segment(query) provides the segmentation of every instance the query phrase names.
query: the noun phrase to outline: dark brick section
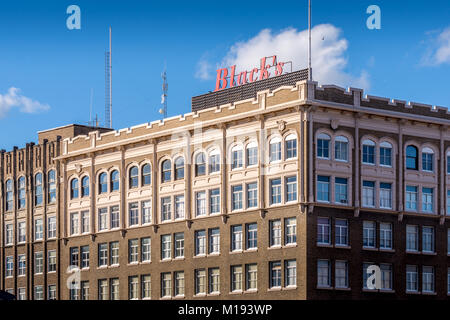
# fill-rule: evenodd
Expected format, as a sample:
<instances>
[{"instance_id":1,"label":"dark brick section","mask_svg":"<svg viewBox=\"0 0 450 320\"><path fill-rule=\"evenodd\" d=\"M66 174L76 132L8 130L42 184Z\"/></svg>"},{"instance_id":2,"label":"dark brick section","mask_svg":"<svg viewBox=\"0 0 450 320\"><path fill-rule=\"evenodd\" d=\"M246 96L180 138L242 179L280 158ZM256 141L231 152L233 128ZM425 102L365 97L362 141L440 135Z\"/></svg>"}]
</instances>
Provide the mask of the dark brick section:
<instances>
[{"instance_id":1,"label":"dark brick section","mask_svg":"<svg viewBox=\"0 0 450 320\"><path fill-rule=\"evenodd\" d=\"M404 216L400 222L396 213L370 212L361 211L359 217L354 217L354 210L323 207L316 207L313 214L308 214L307 225L308 230L307 249L307 299L355 299L359 300L380 299L384 300L405 299L448 299L447 292L447 267L450 262L450 258L447 254L447 230L450 226L449 220L441 225L437 216L424 217ZM349 286L351 290L327 289L317 289L317 259L327 259L331 261L331 282L333 287L335 278L334 268L336 260L348 261ZM393 292L369 292L363 290L363 265L366 261L375 264L385 263L392 264L392 276ZM335 219L348 219L349 240L350 248L320 247L317 243L317 217L331 218L331 244L335 244ZM377 222L376 247L379 247L379 223L392 223L393 250L384 252L379 250L374 250L363 249L363 221L372 221ZM417 254L405 252L406 248L406 225L419 225L419 250L421 250L422 243L421 230L422 226L430 226L435 228L435 254ZM412 294L406 293L406 265L418 265L419 291L421 291L422 281L422 275L421 271L423 266L431 266L435 268L435 295L419 294Z\"/></svg>"},{"instance_id":2,"label":"dark brick section","mask_svg":"<svg viewBox=\"0 0 450 320\"><path fill-rule=\"evenodd\" d=\"M304 69L279 76L246 84L239 86L218 91L194 97L192 97L192 110L193 112L234 102L251 98L256 98L257 92L269 89L269 90L273 90L285 85L295 85L297 81L308 80L308 69Z\"/></svg>"}]
</instances>

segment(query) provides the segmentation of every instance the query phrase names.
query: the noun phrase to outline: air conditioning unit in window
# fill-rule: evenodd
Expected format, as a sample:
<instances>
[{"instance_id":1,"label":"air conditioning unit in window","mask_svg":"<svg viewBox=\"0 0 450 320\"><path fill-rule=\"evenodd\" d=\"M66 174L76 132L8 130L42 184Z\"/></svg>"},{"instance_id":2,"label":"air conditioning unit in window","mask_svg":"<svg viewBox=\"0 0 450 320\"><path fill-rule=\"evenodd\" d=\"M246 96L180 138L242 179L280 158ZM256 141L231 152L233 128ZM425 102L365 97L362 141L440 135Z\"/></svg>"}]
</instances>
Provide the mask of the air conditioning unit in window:
<instances>
[{"instance_id":1,"label":"air conditioning unit in window","mask_svg":"<svg viewBox=\"0 0 450 320\"><path fill-rule=\"evenodd\" d=\"M340 202L342 204L347 204L347 200L345 199L341 199Z\"/></svg>"}]
</instances>

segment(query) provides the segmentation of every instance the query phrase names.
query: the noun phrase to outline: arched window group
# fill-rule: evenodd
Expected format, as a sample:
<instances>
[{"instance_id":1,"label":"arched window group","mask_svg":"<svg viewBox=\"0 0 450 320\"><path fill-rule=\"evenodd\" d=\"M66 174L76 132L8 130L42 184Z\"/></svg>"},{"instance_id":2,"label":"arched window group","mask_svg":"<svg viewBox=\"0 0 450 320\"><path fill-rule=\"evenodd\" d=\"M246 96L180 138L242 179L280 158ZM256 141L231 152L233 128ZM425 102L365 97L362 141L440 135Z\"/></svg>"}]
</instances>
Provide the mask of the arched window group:
<instances>
[{"instance_id":1,"label":"arched window group","mask_svg":"<svg viewBox=\"0 0 450 320\"><path fill-rule=\"evenodd\" d=\"M130 189L139 187L139 184L143 187L151 184L151 167L149 163L145 163L140 169L141 169L141 175L139 172L139 167L137 166L133 166L129 169L128 174L128 185ZM139 182L139 178L140 178L140 182Z\"/></svg>"},{"instance_id":2,"label":"arched window group","mask_svg":"<svg viewBox=\"0 0 450 320\"><path fill-rule=\"evenodd\" d=\"M391 143L384 141L377 145L377 143L370 139L365 139L362 144L362 164L375 165L378 157L379 161L379 165L383 166L387 166L392 167L392 162L393 148Z\"/></svg>"},{"instance_id":3,"label":"arched window group","mask_svg":"<svg viewBox=\"0 0 450 320\"><path fill-rule=\"evenodd\" d=\"M316 152L317 158L322 159L332 159L332 155L331 151L334 145L334 160L341 161L348 161L349 157L349 139L343 135L339 135L333 138L333 142L329 134L324 133L320 133L317 138L316 147L317 147Z\"/></svg>"},{"instance_id":4,"label":"arched window group","mask_svg":"<svg viewBox=\"0 0 450 320\"><path fill-rule=\"evenodd\" d=\"M90 190L89 183L89 178L88 176L84 176L81 180L81 185L80 187L80 182L78 178L74 178L71 180L70 187L70 198L72 199L76 199L80 197L85 197L89 196L89 188Z\"/></svg>"},{"instance_id":5,"label":"arched window group","mask_svg":"<svg viewBox=\"0 0 450 320\"><path fill-rule=\"evenodd\" d=\"M406 169L411 170L419 170L419 158L420 160L419 150L416 146L412 145L408 145L406 148L405 163ZM434 172L434 150L429 147L423 147L421 150L421 168L423 171Z\"/></svg>"}]
</instances>

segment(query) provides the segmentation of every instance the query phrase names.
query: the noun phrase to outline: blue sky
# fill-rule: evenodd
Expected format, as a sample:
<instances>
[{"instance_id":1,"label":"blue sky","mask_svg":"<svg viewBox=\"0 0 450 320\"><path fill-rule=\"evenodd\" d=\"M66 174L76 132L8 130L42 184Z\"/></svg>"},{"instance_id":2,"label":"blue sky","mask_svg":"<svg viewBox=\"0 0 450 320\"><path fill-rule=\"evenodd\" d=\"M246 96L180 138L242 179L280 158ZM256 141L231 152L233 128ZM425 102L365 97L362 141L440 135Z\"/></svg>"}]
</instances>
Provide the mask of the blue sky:
<instances>
[{"instance_id":1,"label":"blue sky","mask_svg":"<svg viewBox=\"0 0 450 320\"><path fill-rule=\"evenodd\" d=\"M37 141L37 131L73 123L87 124L89 120L90 93L93 88L93 107L102 122L104 118L104 52L108 45L108 25L113 28L113 125L116 129L160 119L161 73L166 63L169 83L169 116L190 112L190 97L214 90L216 67L230 63L245 65L244 59L254 59L254 64L258 65L257 52L250 53L247 49L260 41L262 47L272 49L279 55L293 47L301 51L295 62L298 68L306 66L306 43L289 44L284 49L268 42L281 43L288 27L302 40L301 31L307 29L307 0L263 1L116 1L84 0L32 1L19 0L0 2L0 148L9 150L15 145L22 147L26 142ZM329 24L316 32L326 40L317 40L316 57L323 57L325 63L317 68L321 77L318 81L322 84L335 80L345 87L363 85L369 88L365 93L443 106L450 106L449 76L450 72L450 55L446 55L450 42L450 4L448 0L418 1L313 0L313 26ZM68 30L66 26L66 8L73 3L81 8L81 30ZM366 26L366 8L374 3L381 8L381 30L369 30ZM7 99L13 93L18 100L17 104L6 111ZM336 50L331 57L325 53L328 46ZM11 92L12 86L20 90Z\"/></svg>"}]
</instances>

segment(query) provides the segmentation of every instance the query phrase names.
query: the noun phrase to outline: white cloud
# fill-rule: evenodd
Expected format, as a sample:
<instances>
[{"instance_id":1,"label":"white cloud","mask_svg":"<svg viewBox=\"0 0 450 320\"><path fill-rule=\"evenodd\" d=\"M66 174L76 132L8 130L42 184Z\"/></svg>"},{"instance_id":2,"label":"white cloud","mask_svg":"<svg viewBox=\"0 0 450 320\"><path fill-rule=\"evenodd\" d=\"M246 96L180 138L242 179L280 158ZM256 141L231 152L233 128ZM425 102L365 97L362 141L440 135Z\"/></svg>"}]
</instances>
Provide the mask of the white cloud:
<instances>
[{"instance_id":1,"label":"white cloud","mask_svg":"<svg viewBox=\"0 0 450 320\"><path fill-rule=\"evenodd\" d=\"M20 112L27 113L36 113L42 111L50 110L50 106L47 104L43 104L37 101L27 97L20 94L20 89L14 87L10 87L5 95L0 94L0 118L5 117L10 110L15 107L19 108Z\"/></svg>"},{"instance_id":2,"label":"white cloud","mask_svg":"<svg viewBox=\"0 0 450 320\"><path fill-rule=\"evenodd\" d=\"M207 80L211 79L211 72L212 68L210 63L204 58L202 58L197 64L197 70L195 74L195 77L202 80Z\"/></svg>"},{"instance_id":3,"label":"white cloud","mask_svg":"<svg viewBox=\"0 0 450 320\"><path fill-rule=\"evenodd\" d=\"M437 66L446 63L450 63L450 26L440 33L437 37L432 40L433 41L432 48L428 50L427 54L422 58L422 64L427 65L432 65Z\"/></svg>"},{"instance_id":4,"label":"white cloud","mask_svg":"<svg viewBox=\"0 0 450 320\"><path fill-rule=\"evenodd\" d=\"M308 54L308 30L299 31L293 28L289 28L276 33L272 32L269 28L261 31L254 37L246 41L235 43L229 50L221 62L221 66L227 66L236 65L236 70L248 70L259 66L260 57L277 55L278 61L293 61L293 71L301 69L307 68ZM341 30L330 24L322 24L315 26L312 30L312 57L313 79L321 84L334 84L344 86L348 86L361 87L367 89L369 88L369 82L368 75L365 71L361 71L360 75L352 75L346 71L347 62L346 54L348 47L348 41L341 37Z\"/></svg>"}]
</instances>

